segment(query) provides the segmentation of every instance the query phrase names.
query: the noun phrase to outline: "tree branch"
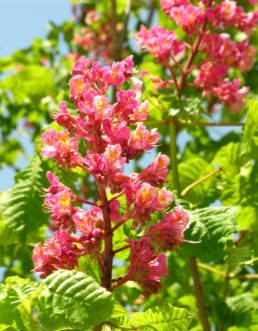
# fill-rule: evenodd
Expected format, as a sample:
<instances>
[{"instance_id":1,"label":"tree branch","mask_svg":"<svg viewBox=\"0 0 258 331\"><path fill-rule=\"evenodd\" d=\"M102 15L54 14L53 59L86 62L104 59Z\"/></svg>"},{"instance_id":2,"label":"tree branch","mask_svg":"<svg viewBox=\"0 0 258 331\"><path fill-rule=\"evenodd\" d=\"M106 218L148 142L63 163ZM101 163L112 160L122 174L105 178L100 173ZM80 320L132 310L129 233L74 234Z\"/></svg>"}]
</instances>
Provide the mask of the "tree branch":
<instances>
[{"instance_id":1,"label":"tree branch","mask_svg":"<svg viewBox=\"0 0 258 331\"><path fill-rule=\"evenodd\" d=\"M128 0L126 1L125 12L125 18L124 23L123 30L121 31L119 44L121 49L122 49L123 43L125 39L128 25L129 21L131 8L132 2L132 0Z\"/></svg>"},{"instance_id":2,"label":"tree branch","mask_svg":"<svg viewBox=\"0 0 258 331\"><path fill-rule=\"evenodd\" d=\"M104 251L103 257L104 255L104 265L105 273L103 274L102 281L102 286L109 290L111 289L112 272L113 262L113 249L112 236L113 236L112 232L110 216L109 206L106 193L105 188L102 187L101 184L97 183L97 186L101 202L102 202L102 210L105 227L104 232L104 240L105 244Z\"/></svg>"},{"instance_id":3,"label":"tree branch","mask_svg":"<svg viewBox=\"0 0 258 331\"><path fill-rule=\"evenodd\" d=\"M113 251L113 255L114 255L126 249L130 248L130 245L126 245L122 247Z\"/></svg>"},{"instance_id":4,"label":"tree branch","mask_svg":"<svg viewBox=\"0 0 258 331\"><path fill-rule=\"evenodd\" d=\"M210 331L210 326L206 309L204 299L203 292L199 275L198 269L197 262L195 257L191 256L189 259L194 285L195 296L196 296L199 312L201 323L204 331Z\"/></svg>"},{"instance_id":5,"label":"tree branch","mask_svg":"<svg viewBox=\"0 0 258 331\"><path fill-rule=\"evenodd\" d=\"M193 282L195 294L202 326L204 331L210 331L210 326L208 316L205 305L205 303L201 283L198 270L197 261L194 256L189 257L189 262L193 279ZM180 190L180 186L178 170L177 157L177 144L176 146L177 128L175 122L171 118L169 122L170 144L170 151L171 163L173 179L173 184L178 193L178 196L181 197Z\"/></svg>"},{"instance_id":6,"label":"tree branch","mask_svg":"<svg viewBox=\"0 0 258 331\"><path fill-rule=\"evenodd\" d=\"M181 193L181 197L184 198L189 192L190 191L196 186L213 176L217 174L223 170L221 169L223 168L219 167L208 174L192 183L184 189Z\"/></svg>"},{"instance_id":7,"label":"tree branch","mask_svg":"<svg viewBox=\"0 0 258 331\"><path fill-rule=\"evenodd\" d=\"M150 5L150 8L148 17L145 25L146 25L147 28L149 28L152 22L155 10L155 1L153 0Z\"/></svg>"},{"instance_id":8,"label":"tree branch","mask_svg":"<svg viewBox=\"0 0 258 331\"><path fill-rule=\"evenodd\" d=\"M119 41L119 37L117 29L117 7L116 0L111 0L111 23L112 27L113 49L113 60L116 61L120 60L121 58L120 46Z\"/></svg>"}]
</instances>

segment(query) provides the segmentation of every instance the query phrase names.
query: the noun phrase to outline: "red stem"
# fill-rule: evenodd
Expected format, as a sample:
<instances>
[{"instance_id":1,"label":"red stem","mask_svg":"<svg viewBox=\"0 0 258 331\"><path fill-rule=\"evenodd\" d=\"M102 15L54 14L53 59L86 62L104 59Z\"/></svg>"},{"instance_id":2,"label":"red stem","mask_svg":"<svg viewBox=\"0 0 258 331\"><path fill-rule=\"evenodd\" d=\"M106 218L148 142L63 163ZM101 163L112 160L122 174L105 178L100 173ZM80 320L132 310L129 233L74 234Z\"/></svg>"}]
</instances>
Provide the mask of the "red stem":
<instances>
[{"instance_id":1,"label":"red stem","mask_svg":"<svg viewBox=\"0 0 258 331\"><path fill-rule=\"evenodd\" d=\"M121 278L118 282L117 280L117 284L111 287L111 290L113 290L118 287L122 285L128 281L126 278Z\"/></svg>"},{"instance_id":2,"label":"red stem","mask_svg":"<svg viewBox=\"0 0 258 331\"><path fill-rule=\"evenodd\" d=\"M127 212L126 212L123 217L121 221L116 224L112 229L112 233L113 232L122 225L130 219L131 219L131 215L132 217L131 212L128 216Z\"/></svg>"},{"instance_id":3,"label":"red stem","mask_svg":"<svg viewBox=\"0 0 258 331\"><path fill-rule=\"evenodd\" d=\"M105 268L102 261L101 257L98 253L97 260L97 261L101 270L103 277L105 274Z\"/></svg>"},{"instance_id":4,"label":"red stem","mask_svg":"<svg viewBox=\"0 0 258 331\"><path fill-rule=\"evenodd\" d=\"M104 222L105 226L104 235L104 241L105 245L103 257L104 257L104 269L105 271L102 278L102 286L109 290L111 289L112 274L113 260L113 253L112 232L109 207L109 206L105 189L101 184L97 183L97 186L101 202L102 202L102 209Z\"/></svg>"},{"instance_id":5,"label":"red stem","mask_svg":"<svg viewBox=\"0 0 258 331\"><path fill-rule=\"evenodd\" d=\"M183 90L185 86L186 80L189 73L189 69L190 69L195 57L197 54L198 53L200 44L204 35L204 34L206 27L208 20L207 22L207 17L206 17L202 27L196 40L191 50L191 53L183 69L183 73L181 77L181 79L179 83L179 87L178 94L180 98L182 96ZM210 6L212 2L212 0L210 0L208 4L208 6Z\"/></svg>"},{"instance_id":6,"label":"red stem","mask_svg":"<svg viewBox=\"0 0 258 331\"><path fill-rule=\"evenodd\" d=\"M76 202L77 202L81 203L86 204L97 207L100 207L98 204L91 202L87 200L82 199L78 197L76 197Z\"/></svg>"},{"instance_id":7,"label":"red stem","mask_svg":"<svg viewBox=\"0 0 258 331\"><path fill-rule=\"evenodd\" d=\"M113 255L114 255L126 249L130 248L130 245L126 245L122 247L113 251Z\"/></svg>"},{"instance_id":8,"label":"red stem","mask_svg":"<svg viewBox=\"0 0 258 331\"><path fill-rule=\"evenodd\" d=\"M114 197L109 200L109 203L118 198L124 194L126 193L123 191L121 192Z\"/></svg>"}]
</instances>

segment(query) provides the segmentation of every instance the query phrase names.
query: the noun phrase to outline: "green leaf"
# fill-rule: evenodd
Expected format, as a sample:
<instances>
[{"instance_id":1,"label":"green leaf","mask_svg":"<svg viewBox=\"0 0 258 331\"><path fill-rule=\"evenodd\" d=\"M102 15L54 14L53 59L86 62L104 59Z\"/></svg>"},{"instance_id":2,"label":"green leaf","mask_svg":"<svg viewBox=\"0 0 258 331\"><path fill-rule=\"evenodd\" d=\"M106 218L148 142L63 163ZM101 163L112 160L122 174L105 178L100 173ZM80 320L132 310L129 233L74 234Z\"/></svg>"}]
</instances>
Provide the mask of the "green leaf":
<instances>
[{"instance_id":1,"label":"green leaf","mask_svg":"<svg viewBox=\"0 0 258 331\"><path fill-rule=\"evenodd\" d=\"M224 146L218 151L213 160L212 163L222 166L222 171L217 186L220 192L220 199L224 204L229 205L236 205L240 203L240 201L246 198L246 193L244 189L245 183L248 179L248 176L251 171L252 167L251 161L247 159L247 155L242 150L241 144L232 142Z\"/></svg>"},{"instance_id":2,"label":"green leaf","mask_svg":"<svg viewBox=\"0 0 258 331\"><path fill-rule=\"evenodd\" d=\"M232 246L232 235L238 231L236 224L236 220L238 208L236 207L208 207L206 208L198 209L191 211L189 211L190 219L189 227L185 235L185 239L198 242L193 244L184 244L183 246L187 254L195 256L206 262L217 261L225 257L228 251L227 249L230 243Z\"/></svg>"},{"instance_id":3,"label":"green leaf","mask_svg":"<svg viewBox=\"0 0 258 331\"><path fill-rule=\"evenodd\" d=\"M256 100L248 100L247 105L248 109L247 116L244 128L243 139L245 148L247 152L251 154L251 156L257 159L258 145L258 116L257 112L258 106L258 101Z\"/></svg>"},{"instance_id":4,"label":"green leaf","mask_svg":"<svg viewBox=\"0 0 258 331\"><path fill-rule=\"evenodd\" d=\"M80 330L100 324L108 320L111 315L115 301L111 293L102 287L92 278L81 272L64 270L59 270L49 276L44 280L42 289L39 297L40 319L41 323L49 330L60 330L72 328L76 330Z\"/></svg>"},{"instance_id":5,"label":"green leaf","mask_svg":"<svg viewBox=\"0 0 258 331\"><path fill-rule=\"evenodd\" d=\"M198 120L198 119L200 115L200 112L203 108L202 104L202 100L199 99L201 98L187 98L183 100L180 100L176 97L172 98L170 97L169 99L171 103L169 111L169 115L175 117L176 117L182 120L193 120L191 121Z\"/></svg>"},{"instance_id":6,"label":"green leaf","mask_svg":"<svg viewBox=\"0 0 258 331\"><path fill-rule=\"evenodd\" d=\"M257 227L256 221L257 221L258 212L257 208L256 208L252 206L245 206L244 208L243 206L238 214L237 220L239 227L240 230L245 231L249 230L256 226Z\"/></svg>"},{"instance_id":7,"label":"green leaf","mask_svg":"<svg viewBox=\"0 0 258 331\"><path fill-rule=\"evenodd\" d=\"M33 320L31 299L32 295L35 291L35 286L31 281L27 280L17 277L10 277L6 279L5 284L0 284L0 330L22 330L26 331L33 330L37 330L36 326Z\"/></svg>"},{"instance_id":8,"label":"green leaf","mask_svg":"<svg viewBox=\"0 0 258 331\"><path fill-rule=\"evenodd\" d=\"M249 261L250 261L252 257L252 252L251 248L247 246L242 246L244 247L231 247L230 249L229 247L227 260L229 271L235 270L233 269L235 268L241 264L244 264L244 262Z\"/></svg>"},{"instance_id":9,"label":"green leaf","mask_svg":"<svg viewBox=\"0 0 258 331\"><path fill-rule=\"evenodd\" d=\"M186 309L174 307L168 304L148 309L144 312L134 313L130 319L129 324L131 326L137 327L137 329L147 331L155 330L158 331L182 331L187 330L191 320L193 317Z\"/></svg>"},{"instance_id":10,"label":"green leaf","mask_svg":"<svg viewBox=\"0 0 258 331\"><path fill-rule=\"evenodd\" d=\"M2 193L0 197L0 245L9 245L15 243L25 243L29 234L34 231L36 231L47 221L48 216L42 212L42 188L46 185L45 172L41 161L38 156L34 156L26 168L19 172L16 178L16 184L11 188L5 192Z\"/></svg>"},{"instance_id":11,"label":"green leaf","mask_svg":"<svg viewBox=\"0 0 258 331\"><path fill-rule=\"evenodd\" d=\"M219 317L224 326L231 326L235 325L242 326L249 326L251 321L251 317L252 313L257 311L258 307L258 302L253 299L251 292L247 292L242 294L227 298L225 303L220 302L220 303L217 307Z\"/></svg>"},{"instance_id":12,"label":"green leaf","mask_svg":"<svg viewBox=\"0 0 258 331\"><path fill-rule=\"evenodd\" d=\"M209 174L216 169L209 163L199 157L195 157L188 161L183 163L179 164L179 171L180 185L182 190L191 184ZM186 195L187 200L196 205L201 205L204 200L209 196L209 190L212 190L214 188L214 184L215 176L211 176L211 177L205 180L192 188Z\"/></svg>"}]
</instances>

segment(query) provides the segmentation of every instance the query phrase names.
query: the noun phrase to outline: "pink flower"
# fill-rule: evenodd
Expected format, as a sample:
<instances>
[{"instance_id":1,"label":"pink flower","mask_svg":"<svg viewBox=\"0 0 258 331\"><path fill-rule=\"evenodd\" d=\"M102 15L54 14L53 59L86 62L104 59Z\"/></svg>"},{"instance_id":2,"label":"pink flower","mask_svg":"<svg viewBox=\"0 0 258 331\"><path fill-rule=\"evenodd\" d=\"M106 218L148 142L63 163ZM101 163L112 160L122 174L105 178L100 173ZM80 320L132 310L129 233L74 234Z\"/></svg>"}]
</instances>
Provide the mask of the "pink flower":
<instances>
[{"instance_id":1,"label":"pink flower","mask_svg":"<svg viewBox=\"0 0 258 331\"><path fill-rule=\"evenodd\" d=\"M77 207L75 212L73 218L75 224L75 228L82 234L79 238L82 245L86 254L93 254L96 252L100 251L101 247L100 243L103 238L103 233L104 225L103 216L101 208L94 207L90 210L86 211L81 209Z\"/></svg>"},{"instance_id":2,"label":"pink flower","mask_svg":"<svg viewBox=\"0 0 258 331\"><path fill-rule=\"evenodd\" d=\"M73 237L65 230L53 232L53 238L46 240L43 246L40 242L34 247L33 254L33 259L34 267L33 271L39 273L40 279L45 277L55 270L62 269L66 269L70 270L77 266L78 262L77 261L80 256L84 254L82 249L74 243L78 241Z\"/></svg>"},{"instance_id":3,"label":"pink flower","mask_svg":"<svg viewBox=\"0 0 258 331\"><path fill-rule=\"evenodd\" d=\"M119 220L121 217L119 210L120 208L120 203L119 201L115 199L116 200L112 200L109 204L110 216L111 221L115 222Z\"/></svg>"},{"instance_id":4,"label":"pink flower","mask_svg":"<svg viewBox=\"0 0 258 331\"><path fill-rule=\"evenodd\" d=\"M127 241L131 247L130 263L128 273L125 278L128 280L132 280L138 283L142 286L144 291L144 295L148 296L154 293L158 292L161 286L160 283L160 278L168 274L168 270L165 264L166 260L166 256L163 254L156 254L148 238L143 238L137 241L129 239Z\"/></svg>"},{"instance_id":5,"label":"pink flower","mask_svg":"<svg viewBox=\"0 0 258 331\"><path fill-rule=\"evenodd\" d=\"M70 132L74 133L76 130L76 121L74 117L69 113L66 106L66 102L62 101L59 106L61 112L55 113L51 116L54 118L55 122L59 124L61 126L69 130L69 132Z\"/></svg>"},{"instance_id":6,"label":"pink flower","mask_svg":"<svg viewBox=\"0 0 258 331\"><path fill-rule=\"evenodd\" d=\"M118 144L120 145L122 149L124 149L130 136L131 131L130 130L128 126L126 121L122 121L118 123L114 124L109 120L104 120L103 123L103 128L107 137L106 138L107 142L114 144Z\"/></svg>"},{"instance_id":7,"label":"pink flower","mask_svg":"<svg viewBox=\"0 0 258 331\"><path fill-rule=\"evenodd\" d=\"M157 199L158 197L156 188L147 183L143 183L139 188L136 193L134 201L134 208L137 213L143 217L147 216L146 217L148 220L149 214L153 213L156 209Z\"/></svg>"},{"instance_id":8,"label":"pink flower","mask_svg":"<svg viewBox=\"0 0 258 331\"><path fill-rule=\"evenodd\" d=\"M238 44L238 48L240 52L240 57L238 65L239 69L243 72L249 71L253 66L255 60L256 50L254 46L252 45L248 45L248 39L246 39L241 42L241 43Z\"/></svg>"},{"instance_id":9,"label":"pink flower","mask_svg":"<svg viewBox=\"0 0 258 331\"><path fill-rule=\"evenodd\" d=\"M139 103L136 99L136 92L130 89L126 90L121 90L119 89L116 94L117 98L117 102L114 106L114 112L117 117L122 119L128 121L130 113L131 114L133 114L134 110L138 105Z\"/></svg>"},{"instance_id":10,"label":"pink flower","mask_svg":"<svg viewBox=\"0 0 258 331\"><path fill-rule=\"evenodd\" d=\"M170 250L176 248L182 244L184 235L184 231L186 230L189 218L188 214L179 205L175 207L173 212L168 213L164 215L164 219L158 223L151 226L147 231L145 235L147 237L151 240L151 242L157 245L158 249L163 250Z\"/></svg>"},{"instance_id":11,"label":"pink flower","mask_svg":"<svg viewBox=\"0 0 258 331\"><path fill-rule=\"evenodd\" d=\"M223 81L223 77L227 74L228 68L227 66L213 63L214 62L208 62L201 65L200 70L198 75L195 79L194 83L196 87L199 87L205 90L209 90L215 86L217 86Z\"/></svg>"},{"instance_id":12,"label":"pink flower","mask_svg":"<svg viewBox=\"0 0 258 331\"><path fill-rule=\"evenodd\" d=\"M95 118L96 121L102 121L103 119L110 118L110 117L112 113L112 107L109 105L108 100L106 96L100 96L98 95L94 97L93 100L94 111L93 111Z\"/></svg>"},{"instance_id":13,"label":"pink flower","mask_svg":"<svg viewBox=\"0 0 258 331\"><path fill-rule=\"evenodd\" d=\"M234 1L227 0L222 2L219 5L214 8L207 8L206 12L208 20L212 22L215 27L223 28L224 29L232 25L236 25L238 23L242 13L243 13L243 8L236 5L238 4Z\"/></svg>"},{"instance_id":14,"label":"pink flower","mask_svg":"<svg viewBox=\"0 0 258 331\"><path fill-rule=\"evenodd\" d=\"M173 193L172 192L167 190L163 188L158 192L158 194L156 206L156 210L158 211L162 211L166 209L172 202L174 199Z\"/></svg>"},{"instance_id":15,"label":"pink flower","mask_svg":"<svg viewBox=\"0 0 258 331\"><path fill-rule=\"evenodd\" d=\"M55 194L59 192L69 188L67 187L58 180L60 179L51 172L49 170L46 175L47 178L51 185L47 190L49 194Z\"/></svg>"},{"instance_id":16,"label":"pink flower","mask_svg":"<svg viewBox=\"0 0 258 331\"><path fill-rule=\"evenodd\" d=\"M138 187L135 193L134 202L135 219L143 223L146 220L150 220L150 214L156 211L161 211L167 208L169 204L173 201L173 193L165 189L162 189L158 192L156 188L151 185L147 183L143 183L142 185ZM128 194L128 192L125 193Z\"/></svg>"},{"instance_id":17,"label":"pink flower","mask_svg":"<svg viewBox=\"0 0 258 331\"><path fill-rule=\"evenodd\" d=\"M90 166L89 167L90 172L96 179L102 183L107 185L111 188L113 192L116 191L116 186L114 178L117 173L121 172L125 163L125 158L121 156L122 149L121 149L120 145L116 144L117 145L107 145L105 152L101 154L95 152L87 151L87 157L85 160L86 164Z\"/></svg>"},{"instance_id":18,"label":"pink flower","mask_svg":"<svg viewBox=\"0 0 258 331\"><path fill-rule=\"evenodd\" d=\"M139 124L138 124L135 130L131 132L131 134L128 143L128 147L139 151L143 151L152 149L157 143L159 139L159 135L157 131L157 129L147 130L146 126Z\"/></svg>"},{"instance_id":19,"label":"pink flower","mask_svg":"<svg viewBox=\"0 0 258 331\"><path fill-rule=\"evenodd\" d=\"M113 63L111 68L107 67L103 76L103 77L108 85L114 85L118 87L119 86L123 84L127 78L131 77L133 73L133 66L132 57L130 56L124 60L120 62L115 62Z\"/></svg>"},{"instance_id":20,"label":"pink flower","mask_svg":"<svg viewBox=\"0 0 258 331\"><path fill-rule=\"evenodd\" d=\"M198 26L200 26L204 23L205 19L205 15L201 7L194 6L190 4L189 5L177 7L174 7L170 10L169 15L176 23L177 25L181 26L183 30L190 34L198 30Z\"/></svg>"},{"instance_id":21,"label":"pink flower","mask_svg":"<svg viewBox=\"0 0 258 331\"><path fill-rule=\"evenodd\" d=\"M146 182L154 186L159 186L165 182L167 178L168 174L168 166L170 162L169 158L165 155L163 155L159 153L154 162L145 169L140 173L139 178L141 181Z\"/></svg>"},{"instance_id":22,"label":"pink flower","mask_svg":"<svg viewBox=\"0 0 258 331\"><path fill-rule=\"evenodd\" d=\"M76 137L70 138L68 130L58 132L53 129L49 129L51 130L44 132L41 139L43 144L42 153L43 157L48 158L52 158L60 165L65 168L72 168L77 166L81 161L81 157L78 151L78 141Z\"/></svg>"},{"instance_id":23,"label":"pink flower","mask_svg":"<svg viewBox=\"0 0 258 331\"><path fill-rule=\"evenodd\" d=\"M187 0L160 0L161 5L162 9L165 13L169 14L171 10L172 9L176 7L186 6L189 5L189 1Z\"/></svg>"},{"instance_id":24,"label":"pink flower","mask_svg":"<svg viewBox=\"0 0 258 331\"><path fill-rule=\"evenodd\" d=\"M71 99L78 102L79 101L83 99L83 94L84 92L87 88L88 87L84 79L83 75L76 75L71 78L69 82L70 90L70 99Z\"/></svg>"},{"instance_id":25,"label":"pink flower","mask_svg":"<svg viewBox=\"0 0 258 331\"><path fill-rule=\"evenodd\" d=\"M244 13L243 12L236 24L236 25L239 30L244 32L249 35L254 31L257 25L258 21L258 11L254 11L256 12Z\"/></svg>"},{"instance_id":26,"label":"pink flower","mask_svg":"<svg viewBox=\"0 0 258 331\"><path fill-rule=\"evenodd\" d=\"M172 31L164 29L160 26L156 25L152 28L148 30L145 26L142 25L140 30L135 37L137 42L142 48L147 50L161 61L168 62L170 58L184 52L185 48L184 44L179 41L176 36Z\"/></svg>"},{"instance_id":27,"label":"pink flower","mask_svg":"<svg viewBox=\"0 0 258 331\"><path fill-rule=\"evenodd\" d=\"M72 204L76 199L76 195L72 191L72 190L64 185L59 181L58 177L54 176L51 172L47 172L47 177L51 185L47 191L47 195L44 200L44 208L46 212L52 212L51 219L55 222L52 224L52 228L55 229L65 228L73 230L74 228L74 224L72 219L72 215L74 212L74 208Z\"/></svg>"},{"instance_id":28,"label":"pink flower","mask_svg":"<svg viewBox=\"0 0 258 331\"><path fill-rule=\"evenodd\" d=\"M76 61L72 69L72 75L84 75L85 73L88 69L89 64L89 60L82 56Z\"/></svg>"},{"instance_id":29,"label":"pink flower","mask_svg":"<svg viewBox=\"0 0 258 331\"><path fill-rule=\"evenodd\" d=\"M202 41L203 50L207 53L210 58L217 64L228 66L237 66L239 61L240 55L239 49L237 44L231 40L230 36L226 33L220 34L207 33L204 37Z\"/></svg>"},{"instance_id":30,"label":"pink flower","mask_svg":"<svg viewBox=\"0 0 258 331\"><path fill-rule=\"evenodd\" d=\"M217 96L220 101L230 109L232 113L235 113L241 110L245 105L244 100L243 102L244 95L245 97L248 92L248 88L243 86L240 90L239 87L241 83L240 79L234 79L232 83L229 83L228 79L223 80L223 84L213 89L213 93Z\"/></svg>"}]
</instances>

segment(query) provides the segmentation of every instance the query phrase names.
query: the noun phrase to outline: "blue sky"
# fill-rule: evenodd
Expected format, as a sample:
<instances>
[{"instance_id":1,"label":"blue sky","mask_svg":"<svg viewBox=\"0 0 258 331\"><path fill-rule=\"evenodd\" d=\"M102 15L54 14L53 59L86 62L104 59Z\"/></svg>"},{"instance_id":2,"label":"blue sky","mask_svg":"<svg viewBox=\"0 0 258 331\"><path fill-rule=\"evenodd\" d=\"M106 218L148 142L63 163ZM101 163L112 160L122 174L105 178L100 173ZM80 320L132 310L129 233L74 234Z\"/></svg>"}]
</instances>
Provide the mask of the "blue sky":
<instances>
[{"instance_id":1,"label":"blue sky","mask_svg":"<svg viewBox=\"0 0 258 331\"><path fill-rule=\"evenodd\" d=\"M57 23L61 23L67 19L71 18L70 4L69 0L0 0L0 57L4 57L9 55L16 50L30 46L35 37L43 37L47 34L46 23L50 21ZM14 177L14 173L10 168L6 168L0 171L0 191L8 188L14 184L13 175ZM19 136L28 155L32 154L33 146L25 136ZM26 158L20 158L18 165L22 169L28 162Z\"/></svg>"},{"instance_id":2,"label":"blue sky","mask_svg":"<svg viewBox=\"0 0 258 331\"><path fill-rule=\"evenodd\" d=\"M53 21L56 23L60 23L71 17L70 4L69 0L0 0L0 56L7 56L17 49L24 48L30 45L34 37L43 37L46 33L44 26L49 21Z\"/></svg>"}]
</instances>

